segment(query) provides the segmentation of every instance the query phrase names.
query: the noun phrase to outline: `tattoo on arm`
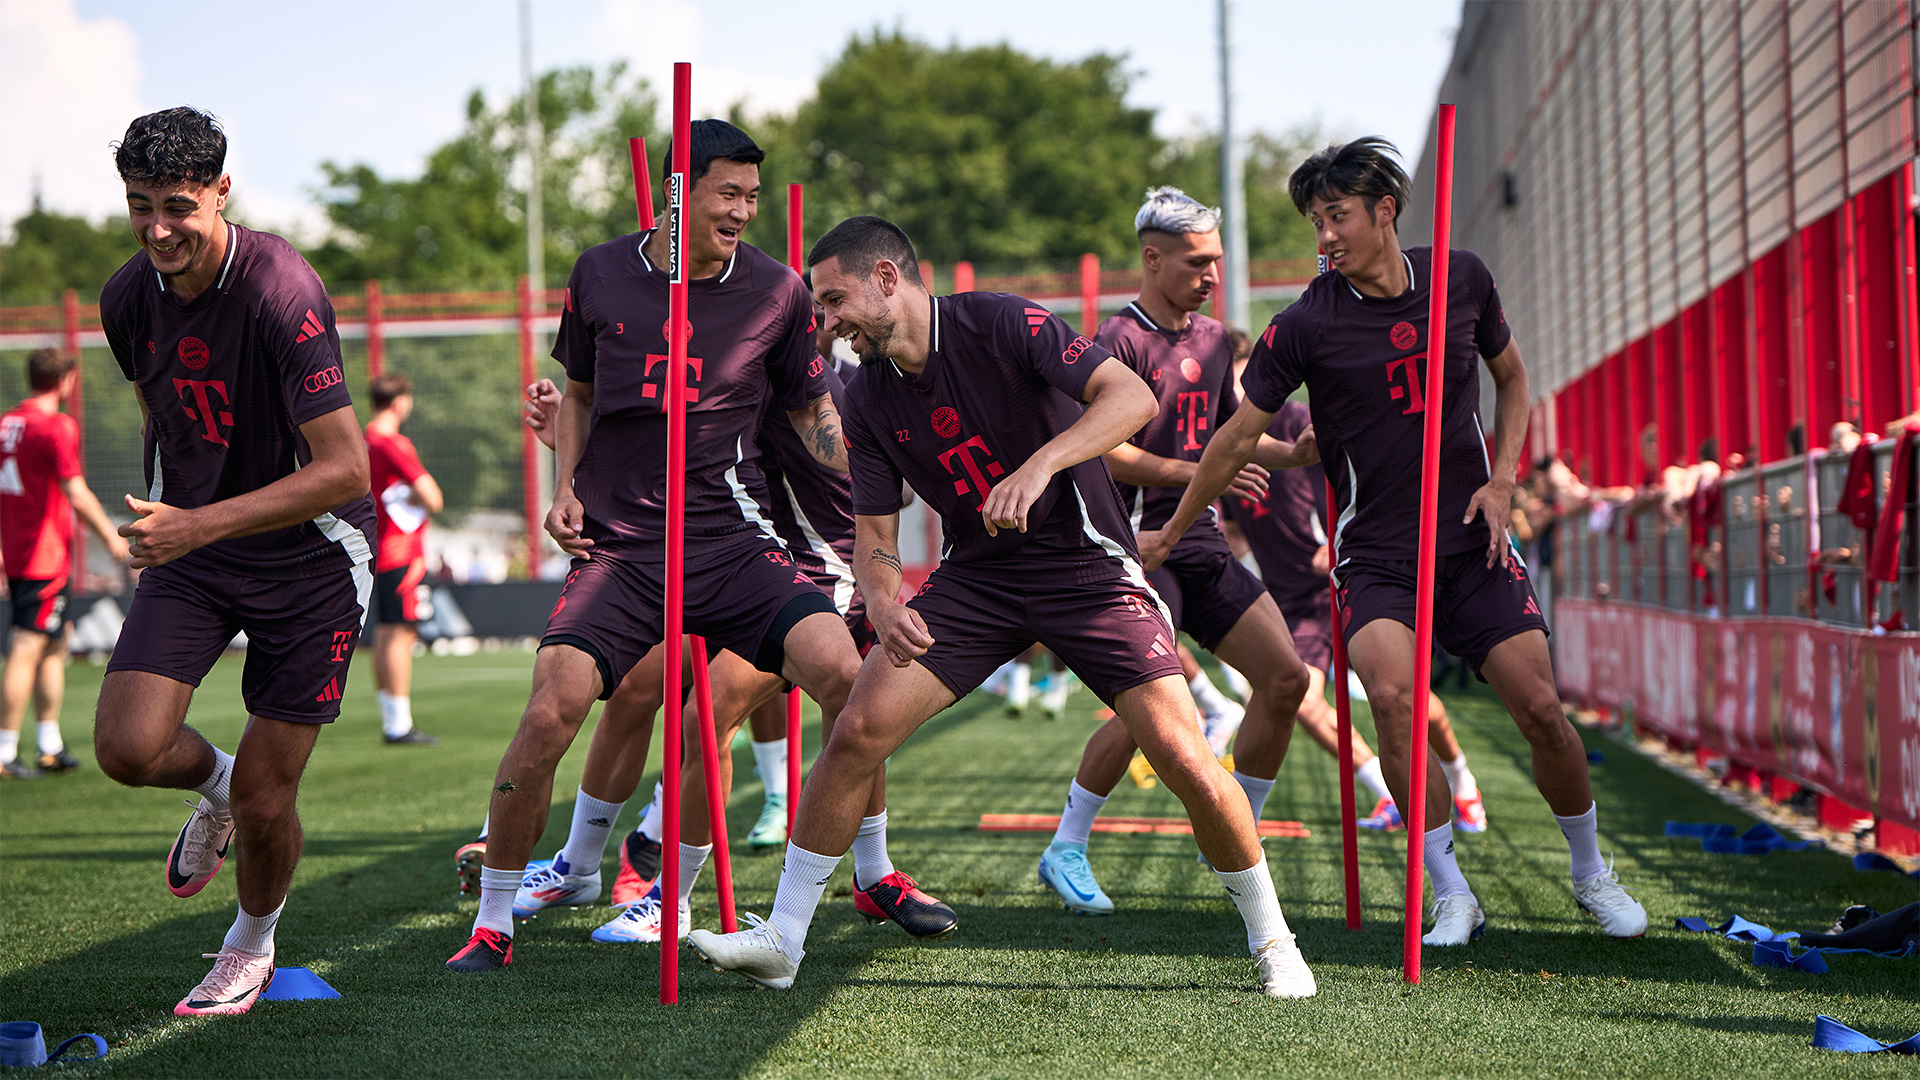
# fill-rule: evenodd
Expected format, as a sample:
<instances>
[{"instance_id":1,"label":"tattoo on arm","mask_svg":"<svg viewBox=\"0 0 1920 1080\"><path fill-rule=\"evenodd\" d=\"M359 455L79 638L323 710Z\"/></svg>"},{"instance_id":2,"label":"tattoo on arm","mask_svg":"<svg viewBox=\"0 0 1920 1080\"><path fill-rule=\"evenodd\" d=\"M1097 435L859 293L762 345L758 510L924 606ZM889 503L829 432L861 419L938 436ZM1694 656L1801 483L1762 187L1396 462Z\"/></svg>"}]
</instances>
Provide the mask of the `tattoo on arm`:
<instances>
[{"instance_id":1,"label":"tattoo on arm","mask_svg":"<svg viewBox=\"0 0 1920 1080\"><path fill-rule=\"evenodd\" d=\"M838 460L842 441L839 427L829 419L824 418L810 430L816 455L829 460Z\"/></svg>"},{"instance_id":2,"label":"tattoo on arm","mask_svg":"<svg viewBox=\"0 0 1920 1080\"><path fill-rule=\"evenodd\" d=\"M875 549L870 556L871 560L892 568L896 572L903 572L902 562L896 554L885 549Z\"/></svg>"}]
</instances>

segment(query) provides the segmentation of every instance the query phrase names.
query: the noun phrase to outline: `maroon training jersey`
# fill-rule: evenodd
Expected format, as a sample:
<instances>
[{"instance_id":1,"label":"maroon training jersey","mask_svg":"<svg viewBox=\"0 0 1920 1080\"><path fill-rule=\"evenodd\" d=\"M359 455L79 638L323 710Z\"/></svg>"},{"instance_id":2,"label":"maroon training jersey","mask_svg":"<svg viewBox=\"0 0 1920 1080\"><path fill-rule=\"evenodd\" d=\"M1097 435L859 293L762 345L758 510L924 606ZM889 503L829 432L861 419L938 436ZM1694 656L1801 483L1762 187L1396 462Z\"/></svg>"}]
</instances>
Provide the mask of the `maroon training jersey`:
<instances>
[{"instance_id":1,"label":"maroon training jersey","mask_svg":"<svg viewBox=\"0 0 1920 1080\"><path fill-rule=\"evenodd\" d=\"M689 283L685 536L696 539L752 530L774 537L754 494L763 486L754 438L764 405L783 412L799 409L827 391L824 362L815 354L813 303L797 273L743 242L718 275ZM574 493L585 509L586 531L598 551L623 554L657 546L665 537L666 417L662 409L667 370L668 273L652 264L642 250L644 232L594 247L581 255L572 272L554 351L572 381L593 383L592 425L574 475Z\"/></svg>"},{"instance_id":2,"label":"maroon training jersey","mask_svg":"<svg viewBox=\"0 0 1920 1080\"><path fill-rule=\"evenodd\" d=\"M298 426L352 404L343 376L333 309L319 277L289 243L280 237L229 224L228 251L215 284L183 304L140 252L109 280L102 294L101 315L105 335L125 376L136 383L148 414L145 444L149 500L190 509L258 490L310 463L312 454ZM305 523L214 543L184 555L176 562L269 579L303 578L332 572L372 559L374 512L370 498L362 496Z\"/></svg>"},{"instance_id":3,"label":"maroon training jersey","mask_svg":"<svg viewBox=\"0 0 1920 1080\"><path fill-rule=\"evenodd\" d=\"M813 574L832 574L850 583L854 543L851 482L849 476L820 463L806 447L784 411L768 407L764 413L757 439L767 495L766 514L799 567ZM845 387L831 365L824 375L826 386L845 422Z\"/></svg>"},{"instance_id":4,"label":"maroon training jersey","mask_svg":"<svg viewBox=\"0 0 1920 1080\"><path fill-rule=\"evenodd\" d=\"M1237 408L1230 341L1224 324L1195 312L1184 330L1159 327L1136 301L1101 325L1095 339L1128 365L1155 391L1160 412L1128 442L1162 458L1198 462L1215 429ZM1160 529L1172 515L1185 491L1180 487L1139 488L1121 484L1119 491L1136 531ZM1207 508L1182 538L1181 542L1210 541L1224 548L1212 508Z\"/></svg>"},{"instance_id":5,"label":"maroon training jersey","mask_svg":"<svg viewBox=\"0 0 1920 1080\"><path fill-rule=\"evenodd\" d=\"M1416 557L1422 448L1431 249L1422 247L1405 251L1412 288L1393 299L1362 296L1338 271L1320 274L1296 303L1275 317L1257 342L1241 383L1248 401L1264 411L1275 412L1297 386L1306 384L1320 455L1334 484L1340 513L1335 533L1338 556L1407 561ZM1499 355L1511 340L1492 275L1473 252L1454 250L1450 268L1436 555L1447 555L1486 546L1487 522L1461 523L1469 498L1491 476L1479 414L1478 360Z\"/></svg>"},{"instance_id":6,"label":"maroon training jersey","mask_svg":"<svg viewBox=\"0 0 1920 1080\"><path fill-rule=\"evenodd\" d=\"M891 362L864 365L848 388L849 407L844 419L849 437L855 514L887 516L900 510L903 478L944 519L943 559L959 564L1031 558L1057 567L1062 557L1081 562L1107 555L1137 558L1137 550L1113 483L1099 456L1056 474L1030 510L1028 530L1003 529L991 537L979 512L991 487L1081 416L1081 395L1091 372L1112 354L1033 302L1014 295L974 293L932 298L930 352L920 376L909 376Z\"/></svg>"},{"instance_id":7,"label":"maroon training jersey","mask_svg":"<svg viewBox=\"0 0 1920 1080\"><path fill-rule=\"evenodd\" d=\"M1262 580L1283 612L1295 612L1327 604L1327 577L1315 573L1311 562L1319 547L1325 543L1325 480L1320 465L1272 471L1267 496L1259 501L1230 496L1224 500L1229 518L1239 525L1260 568ZM1310 424L1309 411L1305 404L1289 401L1283 404L1266 431L1268 435L1291 443Z\"/></svg>"},{"instance_id":8,"label":"maroon training jersey","mask_svg":"<svg viewBox=\"0 0 1920 1080\"><path fill-rule=\"evenodd\" d=\"M0 559L9 578L49 582L69 576L74 516L63 482L81 475L78 425L72 416L46 406L38 396L27 399L0 418Z\"/></svg>"}]
</instances>

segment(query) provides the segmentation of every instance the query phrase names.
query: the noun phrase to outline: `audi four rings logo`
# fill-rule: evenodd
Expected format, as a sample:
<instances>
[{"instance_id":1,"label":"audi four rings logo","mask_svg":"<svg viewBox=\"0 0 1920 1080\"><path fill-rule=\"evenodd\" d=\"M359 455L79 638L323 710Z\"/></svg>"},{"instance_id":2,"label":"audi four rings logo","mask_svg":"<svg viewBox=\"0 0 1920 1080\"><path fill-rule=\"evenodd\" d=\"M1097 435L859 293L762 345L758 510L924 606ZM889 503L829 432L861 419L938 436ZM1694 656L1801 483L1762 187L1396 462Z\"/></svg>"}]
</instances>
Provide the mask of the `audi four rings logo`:
<instances>
[{"instance_id":1,"label":"audi four rings logo","mask_svg":"<svg viewBox=\"0 0 1920 1080\"><path fill-rule=\"evenodd\" d=\"M310 393L315 393L339 384L343 382L343 374L341 368L336 365L308 376L305 380L305 389Z\"/></svg>"}]
</instances>

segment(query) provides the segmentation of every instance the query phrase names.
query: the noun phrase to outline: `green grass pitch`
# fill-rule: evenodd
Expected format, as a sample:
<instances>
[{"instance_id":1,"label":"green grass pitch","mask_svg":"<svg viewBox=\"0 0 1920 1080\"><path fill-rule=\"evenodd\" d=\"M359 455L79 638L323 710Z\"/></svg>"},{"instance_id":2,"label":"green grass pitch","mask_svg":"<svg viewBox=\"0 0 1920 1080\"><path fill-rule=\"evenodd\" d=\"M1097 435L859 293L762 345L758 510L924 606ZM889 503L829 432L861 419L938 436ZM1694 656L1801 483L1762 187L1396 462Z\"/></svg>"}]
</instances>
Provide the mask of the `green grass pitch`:
<instances>
[{"instance_id":1,"label":"green grass pitch","mask_svg":"<svg viewBox=\"0 0 1920 1080\"><path fill-rule=\"evenodd\" d=\"M979 832L981 812L1057 813L1097 704L1082 691L1065 721L1008 720L981 694L929 722L892 760L889 780L892 858L960 913L961 929L945 942L917 945L892 926L868 927L848 901L846 865L819 913L796 988L777 994L709 971L684 949L681 1005L659 1006L654 950L589 942L607 907L547 913L518 929L515 966L492 976L451 976L440 965L466 938L475 902L457 898L451 853L476 830L494 768L524 703L530 656L500 653L419 661L413 698L418 725L446 741L436 749L381 745L369 673L358 664L342 720L321 737L301 793L307 848L278 933L278 962L311 967L344 994L338 1001L262 1002L247 1017L175 1019L169 1009L203 974L235 911L231 866L196 898L174 899L162 882L164 853L187 812L180 793L119 788L100 775L86 750L99 667L73 668L66 731L88 764L79 775L0 785L0 1020L36 1019L52 1037L98 1031L114 1046L104 1063L63 1068L67 1076L1133 1076L1743 1076L1913 1076L1912 1059L1843 1055L1809 1048L1814 1015L1825 1012L1890 1042L1920 1030L1920 961L1838 955L1826 976L1752 967L1745 946L1671 929L1675 916L1741 914L1779 929L1821 929L1849 902L1891 909L1920 899L1912 879L1856 872L1831 852L1715 857L1661 835L1665 819L1749 821L1619 745L1592 735L1603 847L1649 910L1654 927L1643 941L1610 942L1571 904L1563 842L1528 778L1526 745L1489 696L1450 695L1449 706L1487 800L1491 831L1460 839L1461 860L1492 920L1484 940L1461 950L1429 950L1420 987L1401 983L1399 909L1405 835L1360 837L1366 929L1343 929L1336 776L1330 758L1298 738L1266 816L1307 822L1313 838L1265 841L1282 902L1321 985L1317 999L1290 1003L1257 996L1240 920L1186 837L1095 834L1091 858L1120 912L1104 920L1068 916L1034 877L1045 835ZM191 722L230 750L239 734L238 663L223 660L197 695ZM778 875L777 856L740 854L735 864L742 907L766 913ZM542 856L562 842L584 753L584 737L562 765ZM1122 782L1108 808L1115 815L1179 815L1171 795ZM762 794L743 750L730 817L740 843ZM696 924L718 926L709 869L696 896Z\"/></svg>"}]
</instances>

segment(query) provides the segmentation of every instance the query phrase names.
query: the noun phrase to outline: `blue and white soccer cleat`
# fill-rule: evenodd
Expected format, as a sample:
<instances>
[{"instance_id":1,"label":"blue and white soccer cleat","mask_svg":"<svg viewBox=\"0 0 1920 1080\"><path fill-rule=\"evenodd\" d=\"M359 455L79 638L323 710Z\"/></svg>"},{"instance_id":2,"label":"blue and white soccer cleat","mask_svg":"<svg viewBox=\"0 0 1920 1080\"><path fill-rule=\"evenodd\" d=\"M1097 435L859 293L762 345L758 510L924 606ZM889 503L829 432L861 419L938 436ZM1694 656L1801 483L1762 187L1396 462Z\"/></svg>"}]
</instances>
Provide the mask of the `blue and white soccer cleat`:
<instances>
[{"instance_id":1,"label":"blue and white soccer cleat","mask_svg":"<svg viewBox=\"0 0 1920 1080\"><path fill-rule=\"evenodd\" d=\"M528 918L549 907L591 905L601 894L601 875L597 868L590 874L574 875L562 855L556 855L550 865L539 867L529 864L513 903L513 916L519 918Z\"/></svg>"},{"instance_id":2,"label":"blue and white soccer cleat","mask_svg":"<svg viewBox=\"0 0 1920 1080\"><path fill-rule=\"evenodd\" d=\"M1432 908L1434 926L1421 939L1423 945L1435 947L1464 945L1482 936L1487 920L1472 894L1460 894L1437 899Z\"/></svg>"},{"instance_id":3,"label":"blue and white soccer cleat","mask_svg":"<svg viewBox=\"0 0 1920 1080\"><path fill-rule=\"evenodd\" d=\"M1360 828L1378 831L1392 832L1404 830L1405 824L1392 798L1381 798L1370 815L1359 819L1356 824Z\"/></svg>"},{"instance_id":4,"label":"blue and white soccer cleat","mask_svg":"<svg viewBox=\"0 0 1920 1080\"><path fill-rule=\"evenodd\" d=\"M658 944L661 940L662 894L657 882L639 901L628 906L617 917L595 930L591 936L592 940L605 943ZM679 905L680 918L679 937L685 940L692 928L690 906L684 898Z\"/></svg>"},{"instance_id":5,"label":"blue and white soccer cleat","mask_svg":"<svg viewBox=\"0 0 1920 1080\"><path fill-rule=\"evenodd\" d=\"M1053 889L1063 901L1067 910L1072 913L1093 916L1113 914L1114 905L1098 884L1087 860L1085 845L1055 841L1043 852L1038 864L1038 878L1041 883Z\"/></svg>"}]
</instances>

